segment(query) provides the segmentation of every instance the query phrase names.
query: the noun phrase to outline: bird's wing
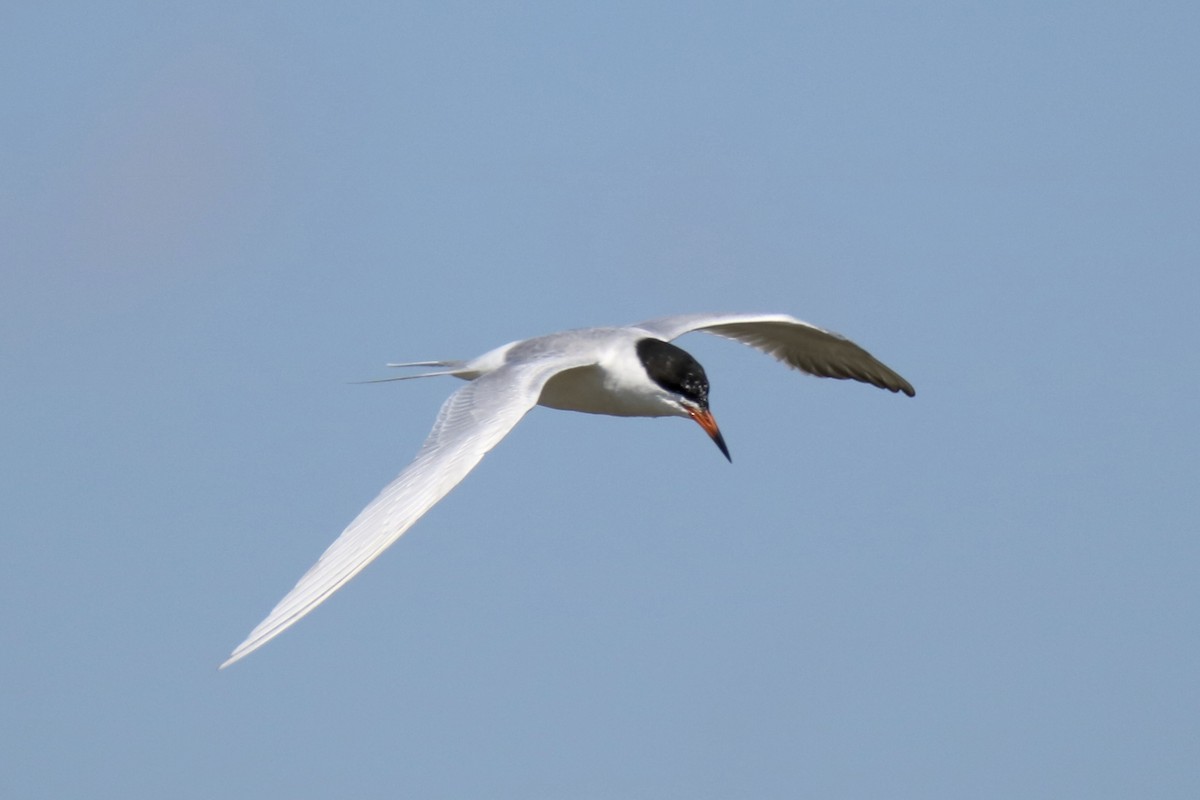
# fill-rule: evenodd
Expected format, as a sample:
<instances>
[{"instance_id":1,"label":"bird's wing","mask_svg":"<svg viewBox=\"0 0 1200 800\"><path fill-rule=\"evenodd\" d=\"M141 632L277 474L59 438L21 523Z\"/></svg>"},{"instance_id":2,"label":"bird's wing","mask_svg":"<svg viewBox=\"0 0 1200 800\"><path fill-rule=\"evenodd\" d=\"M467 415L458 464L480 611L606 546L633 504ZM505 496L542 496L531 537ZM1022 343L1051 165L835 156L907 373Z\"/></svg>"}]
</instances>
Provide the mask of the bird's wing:
<instances>
[{"instance_id":1,"label":"bird's wing","mask_svg":"<svg viewBox=\"0 0 1200 800\"><path fill-rule=\"evenodd\" d=\"M222 664L222 668L248 655L310 612L375 559L464 478L495 445L499 443L536 403L544 385L557 372L591 363L591 359L554 357L503 366L457 389L442 406L432 430L414 459L349 525L279 603Z\"/></svg>"},{"instance_id":2,"label":"bird's wing","mask_svg":"<svg viewBox=\"0 0 1200 800\"><path fill-rule=\"evenodd\" d=\"M858 345L842 336L786 315L742 314L689 314L655 319L633 326L668 341L692 331L702 331L738 341L762 351L803 372L822 377L857 380L914 397L915 391L909 382Z\"/></svg>"}]
</instances>

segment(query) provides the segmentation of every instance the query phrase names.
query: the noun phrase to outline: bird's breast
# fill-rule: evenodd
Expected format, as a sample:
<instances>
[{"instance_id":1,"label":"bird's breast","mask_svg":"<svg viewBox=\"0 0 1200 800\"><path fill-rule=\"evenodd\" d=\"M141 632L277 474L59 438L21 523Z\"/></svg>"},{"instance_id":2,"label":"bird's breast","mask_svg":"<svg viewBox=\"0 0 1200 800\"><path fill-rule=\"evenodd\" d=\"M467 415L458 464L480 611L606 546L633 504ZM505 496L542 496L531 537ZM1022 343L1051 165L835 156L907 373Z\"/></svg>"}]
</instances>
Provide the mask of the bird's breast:
<instances>
[{"instance_id":1,"label":"bird's breast","mask_svg":"<svg viewBox=\"0 0 1200 800\"><path fill-rule=\"evenodd\" d=\"M552 378L544 386L537 405L558 409L586 413L619 416L636 416L647 417L670 416L676 413L657 398L629 391L614 380L614 376L600 366L586 366L563 371Z\"/></svg>"}]
</instances>

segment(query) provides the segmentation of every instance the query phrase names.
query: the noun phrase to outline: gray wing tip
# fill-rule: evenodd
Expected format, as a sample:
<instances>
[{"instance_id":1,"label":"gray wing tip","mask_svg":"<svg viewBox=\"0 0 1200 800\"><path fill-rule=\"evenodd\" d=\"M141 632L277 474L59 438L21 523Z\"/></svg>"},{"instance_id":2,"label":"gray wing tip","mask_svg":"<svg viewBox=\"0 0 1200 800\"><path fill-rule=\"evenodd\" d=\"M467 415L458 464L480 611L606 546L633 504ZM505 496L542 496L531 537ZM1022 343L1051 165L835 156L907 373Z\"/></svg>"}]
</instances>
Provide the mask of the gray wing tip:
<instances>
[{"instance_id":1,"label":"gray wing tip","mask_svg":"<svg viewBox=\"0 0 1200 800\"><path fill-rule=\"evenodd\" d=\"M232 651L229 657L218 666L218 670L223 670L235 663L241 660L256 650L268 640L255 641L251 638L248 639Z\"/></svg>"},{"instance_id":2,"label":"gray wing tip","mask_svg":"<svg viewBox=\"0 0 1200 800\"><path fill-rule=\"evenodd\" d=\"M909 397L915 397L916 392L913 386L905 379L885 366L883 372L867 376L854 376L859 380L863 380L876 386L898 394L902 393Z\"/></svg>"}]
</instances>

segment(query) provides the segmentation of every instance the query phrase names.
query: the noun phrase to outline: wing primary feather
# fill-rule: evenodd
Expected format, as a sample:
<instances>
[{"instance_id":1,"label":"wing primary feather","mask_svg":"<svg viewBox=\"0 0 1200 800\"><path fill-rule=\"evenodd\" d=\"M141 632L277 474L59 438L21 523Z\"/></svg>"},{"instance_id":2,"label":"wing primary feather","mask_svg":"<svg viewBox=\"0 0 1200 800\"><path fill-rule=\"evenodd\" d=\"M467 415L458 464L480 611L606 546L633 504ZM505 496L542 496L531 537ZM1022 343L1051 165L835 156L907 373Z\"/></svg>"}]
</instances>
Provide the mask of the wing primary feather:
<instances>
[{"instance_id":1,"label":"wing primary feather","mask_svg":"<svg viewBox=\"0 0 1200 800\"><path fill-rule=\"evenodd\" d=\"M500 367L458 389L443 404L432 429L415 458L345 529L291 590L233 652L220 668L240 660L300 620L367 566L402 535L437 502L454 488L536 403L545 382L557 372L588 363L582 359L568 359L559 357Z\"/></svg>"},{"instance_id":2,"label":"wing primary feather","mask_svg":"<svg viewBox=\"0 0 1200 800\"><path fill-rule=\"evenodd\" d=\"M863 348L845 337L786 315L740 314L690 314L652 320L635 326L668 341L693 331L701 331L737 341L759 350L794 368L819 377L856 380L915 397L915 391L910 383Z\"/></svg>"}]
</instances>

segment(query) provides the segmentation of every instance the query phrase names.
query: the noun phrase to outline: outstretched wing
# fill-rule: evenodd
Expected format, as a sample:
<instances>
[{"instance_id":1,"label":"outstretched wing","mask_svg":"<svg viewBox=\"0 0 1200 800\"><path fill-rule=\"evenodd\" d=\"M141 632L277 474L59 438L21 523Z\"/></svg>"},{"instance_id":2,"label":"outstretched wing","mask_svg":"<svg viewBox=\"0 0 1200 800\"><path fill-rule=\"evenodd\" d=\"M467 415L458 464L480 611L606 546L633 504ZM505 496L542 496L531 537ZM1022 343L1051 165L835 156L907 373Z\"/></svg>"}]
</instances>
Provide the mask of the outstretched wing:
<instances>
[{"instance_id":1,"label":"outstretched wing","mask_svg":"<svg viewBox=\"0 0 1200 800\"><path fill-rule=\"evenodd\" d=\"M516 364L507 364L473 381L454 392L442 406L432 430L413 461L352 522L249 636L234 650L222 668L248 655L306 615L373 561L465 477L494 446L500 442L537 401L545 382L560 371L586 364L581 359L551 358Z\"/></svg>"},{"instance_id":2,"label":"outstretched wing","mask_svg":"<svg viewBox=\"0 0 1200 800\"><path fill-rule=\"evenodd\" d=\"M786 315L742 314L689 314L655 319L634 326L666 341L672 340L688 332L701 331L738 341L764 352L794 368L816 376L841 379L852 379L911 396L916 394L910 383L858 345L842 336Z\"/></svg>"}]
</instances>

